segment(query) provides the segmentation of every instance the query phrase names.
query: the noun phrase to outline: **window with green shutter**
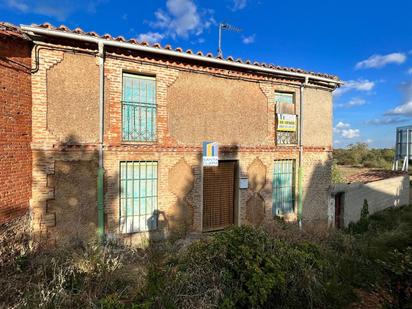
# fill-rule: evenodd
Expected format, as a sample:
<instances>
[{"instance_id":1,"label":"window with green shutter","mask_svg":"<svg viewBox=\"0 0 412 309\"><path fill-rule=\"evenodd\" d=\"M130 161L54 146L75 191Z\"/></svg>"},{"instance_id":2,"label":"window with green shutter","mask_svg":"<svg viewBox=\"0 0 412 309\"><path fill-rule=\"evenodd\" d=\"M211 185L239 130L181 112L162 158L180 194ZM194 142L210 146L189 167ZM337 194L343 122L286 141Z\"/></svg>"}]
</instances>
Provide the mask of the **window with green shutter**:
<instances>
[{"instance_id":1,"label":"window with green shutter","mask_svg":"<svg viewBox=\"0 0 412 309\"><path fill-rule=\"evenodd\" d=\"M157 161L125 161L120 163L120 229L122 233L129 233L154 230L157 228L157 165Z\"/></svg>"},{"instance_id":2,"label":"window with green shutter","mask_svg":"<svg viewBox=\"0 0 412 309\"><path fill-rule=\"evenodd\" d=\"M143 142L148 141L152 142L156 140L156 82L154 77L130 74L123 73L123 79L122 102L122 141L130 141Z\"/></svg>"},{"instance_id":3,"label":"window with green shutter","mask_svg":"<svg viewBox=\"0 0 412 309\"><path fill-rule=\"evenodd\" d=\"M272 186L272 215L282 215L294 212L295 194L295 160L276 160L274 163L273 179Z\"/></svg>"}]
</instances>

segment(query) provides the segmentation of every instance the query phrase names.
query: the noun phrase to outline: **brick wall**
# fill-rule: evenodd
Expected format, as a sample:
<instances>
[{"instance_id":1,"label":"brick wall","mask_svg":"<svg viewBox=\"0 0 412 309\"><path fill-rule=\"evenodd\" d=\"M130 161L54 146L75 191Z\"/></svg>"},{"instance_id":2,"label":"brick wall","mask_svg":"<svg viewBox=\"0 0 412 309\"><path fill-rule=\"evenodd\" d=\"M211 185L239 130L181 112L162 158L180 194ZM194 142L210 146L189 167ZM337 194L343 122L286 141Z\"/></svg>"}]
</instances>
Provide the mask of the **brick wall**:
<instances>
[{"instance_id":1,"label":"brick wall","mask_svg":"<svg viewBox=\"0 0 412 309\"><path fill-rule=\"evenodd\" d=\"M31 194L31 185L32 165L31 150L30 146L31 138L31 82L30 78L31 56L31 47L29 43L22 39L0 36L0 223L19 216L28 211Z\"/></svg>"},{"instance_id":2,"label":"brick wall","mask_svg":"<svg viewBox=\"0 0 412 309\"><path fill-rule=\"evenodd\" d=\"M238 160L240 177L248 177L252 181L256 175L262 178L263 183L254 188L239 190L237 198L236 223L242 224L261 219L263 214L264 220L272 220L272 183L274 160L281 159L298 159L298 146L284 147L275 145L274 122L274 90L281 90L296 93L297 103L299 99L299 83L290 81L288 84L281 80L221 69L158 60L135 56L115 55L107 52L105 62L105 149L104 153L105 177L105 216L106 232L110 235L119 235L119 169L120 161L129 160L158 160L158 208L171 221L177 204L185 204L186 210L192 212L192 220L191 231L199 233L202 229L202 193L201 144L183 144L170 132L169 123L171 115L168 108L169 98L169 90L180 77L182 71L209 74L212 79L214 73L230 77L248 77L258 84L267 101L267 125L261 133L269 138L265 144L249 144L239 141L234 145L220 145L220 159ZM64 204L54 200L59 196L59 185L51 181L56 173L56 162L86 160L88 156L93 156L97 146L95 143L79 143L75 145L64 145L47 123L47 113L49 104L48 83L51 76L50 71L64 63L66 54L63 50L42 49L40 53L40 68L33 76L32 82L33 90L33 196L32 200L33 222L36 231L47 234L54 238L61 222L67 219L57 208ZM126 143L121 141L121 120L122 72L133 72L156 76L157 130L157 143ZM312 220L327 220L327 205L331 171L330 160L331 145L323 146L323 136L318 136L319 145L313 144L305 148L304 160L305 170L304 191L310 191L304 198L304 218ZM191 170L193 184L186 184L191 189L181 197L178 189L172 187L169 180L175 179L176 165ZM131 244L140 241L144 233L137 233L121 236ZM94 98L82 103L91 108L98 103ZM247 205L252 205L259 214L254 214L247 211ZM329 90L323 89L319 94L330 98ZM296 211L286 219L296 221ZM96 203L90 203L89 207L96 207ZM323 104L332 104L327 99ZM320 97L312 97L315 102ZM50 205L62 205L54 208ZM193 123L194 127L202 124Z\"/></svg>"}]
</instances>

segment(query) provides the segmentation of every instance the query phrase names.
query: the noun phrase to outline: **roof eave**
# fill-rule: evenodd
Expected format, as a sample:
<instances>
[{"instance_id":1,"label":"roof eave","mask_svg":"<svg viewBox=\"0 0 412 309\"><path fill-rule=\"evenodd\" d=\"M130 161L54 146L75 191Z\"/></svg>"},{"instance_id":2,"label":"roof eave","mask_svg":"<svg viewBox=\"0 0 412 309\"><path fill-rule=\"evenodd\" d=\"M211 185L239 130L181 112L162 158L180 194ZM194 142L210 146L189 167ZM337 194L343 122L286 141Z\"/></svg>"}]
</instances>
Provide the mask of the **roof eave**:
<instances>
[{"instance_id":1,"label":"roof eave","mask_svg":"<svg viewBox=\"0 0 412 309\"><path fill-rule=\"evenodd\" d=\"M97 44L101 43L107 46L129 49L174 57L187 59L209 63L233 67L271 74L302 79L304 81L309 81L325 83L338 88L343 83L339 80L320 76L308 73L302 73L257 66L249 64L228 61L223 59L214 58L193 54L184 53L172 50L163 49L147 46L139 45L127 42L121 42L99 37L93 37L89 35L75 33L30 26L25 25L21 25L21 30L29 35L32 34L45 35L88 42Z\"/></svg>"}]
</instances>

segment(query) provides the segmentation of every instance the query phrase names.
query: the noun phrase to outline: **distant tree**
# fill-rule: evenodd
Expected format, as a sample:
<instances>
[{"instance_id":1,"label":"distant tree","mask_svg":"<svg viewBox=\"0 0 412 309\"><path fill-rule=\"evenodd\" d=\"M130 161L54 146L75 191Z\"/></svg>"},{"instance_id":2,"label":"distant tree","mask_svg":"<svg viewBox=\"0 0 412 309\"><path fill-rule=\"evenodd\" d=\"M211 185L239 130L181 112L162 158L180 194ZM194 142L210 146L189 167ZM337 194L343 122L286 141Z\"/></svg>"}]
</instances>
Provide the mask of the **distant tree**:
<instances>
[{"instance_id":1,"label":"distant tree","mask_svg":"<svg viewBox=\"0 0 412 309\"><path fill-rule=\"evenodd\" d=\"M350 144L347 148L343 149L336 149L332 152L335 160L338 165L348 165L365 167L372 168L383 168L388 169L391 167L395 153L393 149L369 149L367 143L358 143L354 144Z\"/></svg>"},{"instance_id":2,"label":"distant tree","mask_svg":"<svg viewBox=\"0 0 412 309\"><path fill-rule=\"evenodd\" d=\"M332 182L333 184L344 183L345 181L345 180L340 171L335 161L334 162L332 166Z\"/></svg>"}]
</instances>

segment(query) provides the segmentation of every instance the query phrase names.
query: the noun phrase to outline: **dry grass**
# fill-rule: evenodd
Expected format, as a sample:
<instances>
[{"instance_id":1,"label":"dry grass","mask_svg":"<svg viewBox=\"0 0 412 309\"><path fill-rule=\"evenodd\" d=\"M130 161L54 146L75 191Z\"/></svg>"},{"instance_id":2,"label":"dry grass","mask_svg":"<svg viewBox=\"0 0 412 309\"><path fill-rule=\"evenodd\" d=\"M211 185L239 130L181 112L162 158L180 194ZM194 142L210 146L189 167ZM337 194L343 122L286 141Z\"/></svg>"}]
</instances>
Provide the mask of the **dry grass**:
<instances>
[{"instance_id":1,"label":"dry grass","mask_svg":"<svg viewBox=\"0 0 412 309\"><path fill-rule=\"evenodd\" d=\"M353 166L341 165L337 165L337 168L343 178L347 179L349 177L359 173L367 172L372 170L376 170L377 169L359 167Z\"/></svg>"}]
</instances>

